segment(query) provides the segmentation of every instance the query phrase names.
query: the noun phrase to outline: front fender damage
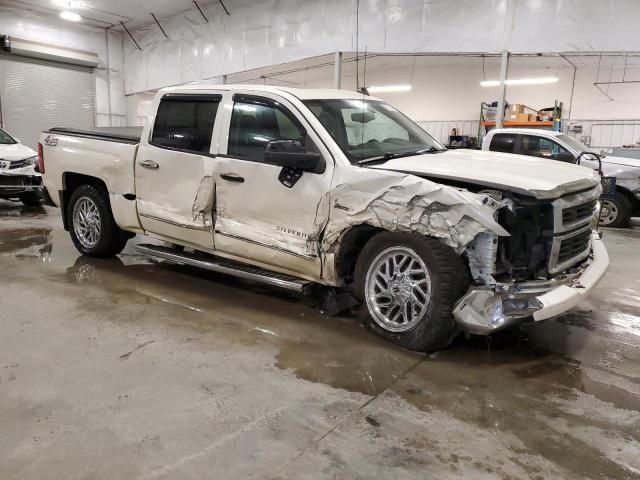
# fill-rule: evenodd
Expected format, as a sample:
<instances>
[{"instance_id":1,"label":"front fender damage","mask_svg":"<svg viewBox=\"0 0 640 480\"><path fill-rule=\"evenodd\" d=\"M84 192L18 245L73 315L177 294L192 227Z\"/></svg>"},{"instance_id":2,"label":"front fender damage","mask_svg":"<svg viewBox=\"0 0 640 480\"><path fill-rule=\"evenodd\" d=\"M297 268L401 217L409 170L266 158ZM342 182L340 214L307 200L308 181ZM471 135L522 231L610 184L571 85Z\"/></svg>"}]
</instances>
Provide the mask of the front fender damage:
<instances>
[{"instance_id":1,"label":"front fender damage","mask_svg":"<svg viewBox=\"0 0 640 480\"><path fill-rule=\"evenodd\" d=\"M335 266L335 259L344 234L354 226L367 225L394 232L413 232L438 239L458 253L465 256L473 282L470 292L479 287L487 294L480 299L482 305L471 305L467 302L463 306L464 312L460 313L461 306L457 304L454 314L457 322L462 315L485 318L495 300L496 285L493 275L495 266L498 237L510 235L496 220L496 211L508 205L484 194L477 194L439 184L411 175L399 175L371 178L356 182L340 184L330 192L325 203L329 203L330 220L324 227L323 233L319 238L319 246L325 265L325 279L334 284L340 283ZM475 307L474 315L466 311L468 306Z\"/></svg>"},{"instance_id":2,"label":"front fender damage","mask_svg":"<svg viewBox=\"0 0 640 480\"><path fill-rule=\"evenodd\" d=\"M501 203L488 196L476 194L439 184L411 175L397 176L369 179L355 183L343 183L334 188L331 193L331 221L326 225L320 246L321 252L326 253L334 251L339 243L341 236L351 227L364 224L390 231L407 232L414 232L439 239L461 255L469 243L480 233L486 232L499 236L510 235L494 220L494 212L501 207Z\"/></svg>"}]
</instances>

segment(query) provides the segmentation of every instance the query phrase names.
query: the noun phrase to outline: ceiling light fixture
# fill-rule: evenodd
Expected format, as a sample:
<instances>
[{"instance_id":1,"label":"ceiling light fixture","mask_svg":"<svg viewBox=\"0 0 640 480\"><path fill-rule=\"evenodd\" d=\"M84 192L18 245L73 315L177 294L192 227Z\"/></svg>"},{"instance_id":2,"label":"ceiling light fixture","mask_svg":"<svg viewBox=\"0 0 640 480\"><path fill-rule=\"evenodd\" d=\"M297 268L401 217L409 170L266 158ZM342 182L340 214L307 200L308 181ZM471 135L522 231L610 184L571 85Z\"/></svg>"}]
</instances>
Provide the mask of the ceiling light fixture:
<instances>
[{"instance_id":1,"label":"ceiling light fixture","mask_svg":"<svg viewBox=\"0 0 640 480\"><path fill-rule=\"evenodd\" d=\"M506 80L505 85L528 85L545 84L549 84L558 82L559 78L557 77L539 77L535 78L513 79ZM486 80L480 82L481 86L486 87L493 87L498 86L502 83L497 80Z\"/></svg>"},{"instance_id":2,"label":"ceiling light fixture","mask_svg":"<svg viewBox=\"0 0 640 480\"><path fill-rule=\"evenodd\" d=\"M403 92L410 91L413 87L410 85L388 85L384 86L371 86L366 89L371 93L394 92Z\"/></svg>"},{"instance_id":3,"label":"ceiling light fixture","mask_svg":"<svg viewBox=\"0 0 640 480\"><path fill-rule=\"evenodd\" d=\"M60 15L61 18L69 21L76 22L80 22L83 18L78 14L74 12L66 10L61 12Z\"/></svg>"},{"instance_id":4,"label":"ceiling light fixture","mask_svg":"<svg viewBox=\"0 0 640 480\"><path fill-rule=\"evenodd\" d=\"M77 1L75 0L52 0L52 3L58 7L71 10L78 7L79 5Z\"/></svg>"}]
</instances>

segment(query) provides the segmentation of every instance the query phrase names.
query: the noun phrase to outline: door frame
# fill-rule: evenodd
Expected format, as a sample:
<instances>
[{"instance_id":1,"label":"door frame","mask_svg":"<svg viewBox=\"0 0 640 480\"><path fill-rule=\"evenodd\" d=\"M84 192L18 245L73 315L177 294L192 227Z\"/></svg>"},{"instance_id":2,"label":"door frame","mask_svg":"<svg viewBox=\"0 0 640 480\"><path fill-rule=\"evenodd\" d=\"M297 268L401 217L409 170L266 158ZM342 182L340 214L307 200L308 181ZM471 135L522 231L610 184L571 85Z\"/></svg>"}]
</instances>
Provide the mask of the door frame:
<instances>
[{"instance_id":1,"label":"door frame","mask_svg":"<svg viewBox=\"0 0 640 480\"><path fill-rule=\"evenodd\" d=\"M143 160L140 156L140 150L151 148L184 154L203 157L209 165L205 165L205 170L209 170L213 182L212 191L213 198L212 217L211 227L196 227L185 222L181 222L171 219L141 213L138 206L138 214L140 218L140 222L146 234L154 237L173 242L177 240L186 245L203 250L213 252L215 248L215 181L214 177L216 164L215 160L220 146L221 129L225 99L230 95L228 90L207 88L190 91L181 90L177 92L169 91L155 97L151 107L153 114L148 120L144 128L135 161L134 172L137 181L137 173L140 168L139 162ZM160 103L164 98L179 97L185 98L192 97L208 97L216 97L218 103L218 107L212 131L210 147L208 152L195 152L176 148L160 146L151 142ZM145 227L144 220L156 222L169 231L153 231L148 229L149 223ZM193 238L186 238L181 234L186 230L190 231ZM170 234L173 229L174 235Z\"/></svg>"},{"instance_id":2,"label":"door frame","mask_svg":"<svg viewBox=\"0 0 640 480\"><path fill-rule=\"evenodd\" d=\"M253 163L257 165L265 165L250 159L243 159L228 154L228 148L230 136L231 117L233 112L233 107L238 97L248 97L257 100L264 99L266 103L275 103L280 105L296 119L311 137L326 163L325 172L320 174L304 173L310 175L328 175L327 188L327 195L332 187L336 163L334 153L323 136L312 123L308 117L296 103L297 98L292 99L278 93L263 90L239 89L228 91L229 95L224 99L225 105L221 104L223 115L221 123L219 146L217 157L230 159L235 161ZM303 262L314 261L317 265L317 273L310 275L307 268L302 271L250 259L228 252L216 250L217 254L230 258L240 259L244 262L266 267L271 270L294 274L298 276L316 280L321 277L324 266L322 255L306 255L299 252L287 250L255 239L236 235L220 230L217 222L214 226L214 237L226 237L232 241L252 244L260 248L267 248L278 254L297 258ZM328 219L329 209L327 208L326 214Z\"/></svg>"}]
</instances>

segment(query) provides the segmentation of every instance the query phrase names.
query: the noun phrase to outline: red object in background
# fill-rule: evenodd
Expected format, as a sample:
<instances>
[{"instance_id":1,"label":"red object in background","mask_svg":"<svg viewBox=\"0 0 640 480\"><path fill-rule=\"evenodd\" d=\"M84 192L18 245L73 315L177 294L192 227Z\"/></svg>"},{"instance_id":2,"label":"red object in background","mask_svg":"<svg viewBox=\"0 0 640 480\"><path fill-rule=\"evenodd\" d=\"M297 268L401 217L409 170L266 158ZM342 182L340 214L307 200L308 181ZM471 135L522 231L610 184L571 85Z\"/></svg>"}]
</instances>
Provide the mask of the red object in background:
<instances>
[{"instance_id":1,"label":"red object in background","mask_svg":"<svg viewBox=\"0 0 640 480\"><path fill-rule=\"evenodd\" d=\"M45 168L43 151L43 147L41 143L38 143L37 150L37 159L38 157L37 165L37 169L36 169L39 173L44 174L45 172Z\"/></svg>"}]
</instances>

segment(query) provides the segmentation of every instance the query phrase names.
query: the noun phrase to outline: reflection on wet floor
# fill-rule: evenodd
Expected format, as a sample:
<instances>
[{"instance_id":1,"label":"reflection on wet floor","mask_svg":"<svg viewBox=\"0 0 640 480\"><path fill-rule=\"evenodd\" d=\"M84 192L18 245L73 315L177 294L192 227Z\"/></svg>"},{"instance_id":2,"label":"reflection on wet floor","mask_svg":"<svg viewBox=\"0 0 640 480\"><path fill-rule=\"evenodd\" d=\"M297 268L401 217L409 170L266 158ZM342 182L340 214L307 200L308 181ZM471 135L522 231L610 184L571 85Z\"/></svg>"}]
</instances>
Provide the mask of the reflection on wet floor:
<instances>
[{"instance_id":1,"label":"reflection on wet floor","mask_svg":"<svg viewBox=\"0 0 640 480\"><path fill-rule=\"evenodd\" d=\"M382 341L362 327L356 316L329 317L321 313L316 298L299 296L188 267L159 262L133 253L130 246L118 259L102 260L79 256L59 224L56 209L45 212L0 203L0 264L7 273L18 272L26 278L44 278L48 281L78 287L77 311L102 311L106 304L125 306L147 305L152 309L171 309L170 327L193 330L205 342L210 338L249 347L273 349L275 365L301 379L371 396L394 394L422 412L443 412L453 418L491 432L505 432L520 438L522 451L509 451L510 461L518 462L518 453L536 452L580 478L638 478L640 471L640 284L636 270L640 228L604 233L612 262L611 271L590 300L558 319L489 337L461 337L447 350L427 355L406 351ZM635 464L629 464L626 450L637 452ZM620 452L609 452L605 439ZM533 479L537 473L533 467L529 471Z\"/></svg>"}]
</instances>

